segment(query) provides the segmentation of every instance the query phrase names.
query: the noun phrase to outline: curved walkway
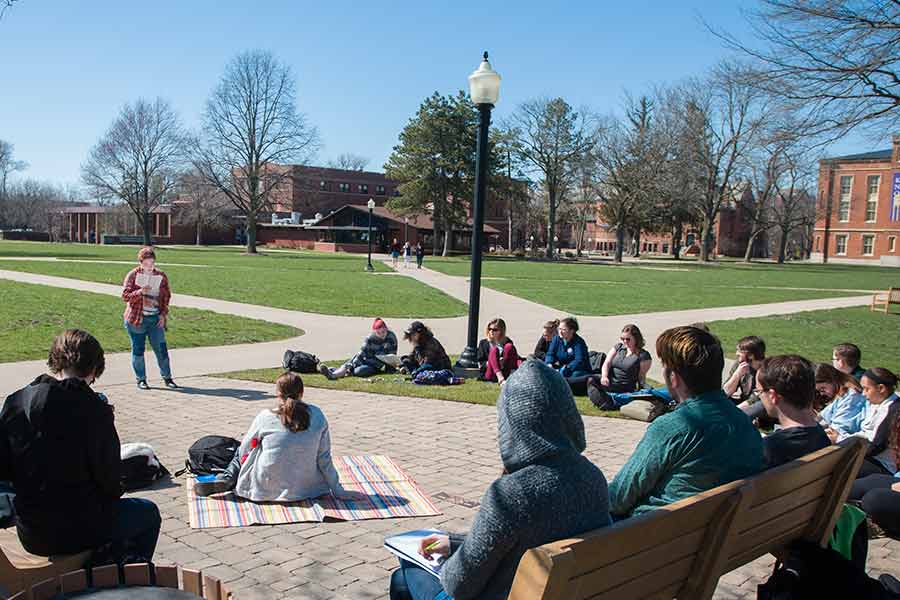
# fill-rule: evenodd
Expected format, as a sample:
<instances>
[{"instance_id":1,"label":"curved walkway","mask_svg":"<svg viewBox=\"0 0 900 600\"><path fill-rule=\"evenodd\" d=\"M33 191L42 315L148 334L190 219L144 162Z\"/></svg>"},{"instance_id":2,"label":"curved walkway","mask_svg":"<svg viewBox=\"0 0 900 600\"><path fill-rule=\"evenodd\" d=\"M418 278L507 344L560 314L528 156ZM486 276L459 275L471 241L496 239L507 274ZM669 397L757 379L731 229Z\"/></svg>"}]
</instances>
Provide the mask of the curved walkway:
<instances>
[{"instance_id":1,"label":"curved walkway","mask_svg":"<svg viewBox=\"0 0 900 600\"><path fill-rule=\"evenodd\" d=\"M172 300L174 306L194 308L290 325L303 329L305 336L285 340L253 344L171 350L173 368L176 378L245 369L269 367L279 364L285 348L304 349L326 360L342 359L353 354L371 325L371 317L336 316L274 308L174 293ZM629 322L638 322L650 348L659 333L671 326L695 322L786 314L804 311L864 305L869 304L870 295L731 307L712 308L598 317L580 317L581 332L592 348L605 351L617 337L622 325ZM540 334L542 322L562 315L558 310L482 286L480 318L482 322L495 315L502 315L524 353L528 353ZM122 290L119 286L24 272L0 270L0 278L16 281L118 296ZM401 266L398 270L399 275L412 277L464 302L468 302L469 288L467 278L446 275L429 269L406 269ZM465 347L467 332L467 317L426 319L449 353L458 353ZM0 394L6 395L24 385L45 367L44 360L0 364ZM102 382L107 385L131 382L130 353L120 353L107 356L107 369ZM396 332L401 332L407 323L393 318L389 324ZM656 360L649 376L661 380L661 368ZM147 367L151 376L157 372L154 365ZM154 362L151 352L147 361Z\"/></svg>"}]
</instances>

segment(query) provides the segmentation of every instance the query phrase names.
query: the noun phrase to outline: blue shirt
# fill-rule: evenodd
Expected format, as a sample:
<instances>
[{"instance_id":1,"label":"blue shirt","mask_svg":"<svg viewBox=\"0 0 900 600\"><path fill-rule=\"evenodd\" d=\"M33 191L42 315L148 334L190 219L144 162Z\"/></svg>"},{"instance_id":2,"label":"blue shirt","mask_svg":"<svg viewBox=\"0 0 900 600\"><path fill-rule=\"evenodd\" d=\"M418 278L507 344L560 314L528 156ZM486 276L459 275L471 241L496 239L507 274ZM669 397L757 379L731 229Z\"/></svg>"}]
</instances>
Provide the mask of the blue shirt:
<instances>
[{"instance_id":1,"label":"blue shirt","mask_svg":"<svg viewBox=\"0 0 900 600\"><path fill-rule=\"evenodd\" d=\"M738 479L754 475L764 469L763 444L760 435L747 416L730 401L721 389L697 395L684 401L673 411L657 418L650 424L632 456L618 473L609 488L611 514L619 516L630 516L643 513Z\"/></svg>"},{"instance_id":2,"label":"blue shirt","mask_svg":"<svg viewBox=\"0 0 900 600\"><path fill-rule=\"evenodd\" d=\"M866 405L866 399L864 395L850 388L845 394L836 398L820 412L820 418L838 433L838 441L841 441L859 431Z\"/></svg>"},{"instance_id":3,"label":"blue shirt","mask_svg":"<svg viewBox=\"0 0 900 600\"><path fill-rule=\"evenodd\" d=\"M592 372L587 345L579 335L574 334L572 340L567 342L560 336L555 336L551 342L545 357L545 363L552 366L556 363L562 365L559 371L564 377L570 377L576 374L588 374Z\"/></svg>"}]
</instances>

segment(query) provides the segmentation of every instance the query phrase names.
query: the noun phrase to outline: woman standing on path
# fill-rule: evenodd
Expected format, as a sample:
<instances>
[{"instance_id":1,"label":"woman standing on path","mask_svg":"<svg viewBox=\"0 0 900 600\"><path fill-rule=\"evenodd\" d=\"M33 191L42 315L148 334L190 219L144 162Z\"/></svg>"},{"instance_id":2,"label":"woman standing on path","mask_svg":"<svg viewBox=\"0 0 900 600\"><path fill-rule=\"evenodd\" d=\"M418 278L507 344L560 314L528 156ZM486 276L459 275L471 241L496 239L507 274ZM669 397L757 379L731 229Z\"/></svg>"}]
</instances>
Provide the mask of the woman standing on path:
<instances>
[{"instance_id":1,"label":"woman standing on path","mask_svg":"<svg viewBox=\"0 0 900 600\"><path fill-rule=\"evenodd\" d=\"M390 247L390 253L392 261L392 268L397 269L399 265L399 260L401 249L401 247L397 239L398 238L393 238L393 241Z\"/></svg>"},{"instance_id":2,"label":"woman standing on path","mask_svg":"<svg viewBox=\"0 0 900 600\"><path fill-rule=\"evenodd\" d=\"M144 355L147 337L155 354L161 375L167 387L173 389L179 388L172 378L169 358L165 335L171 293L166 275L155 268L156 252L150 247L144 247L138 253L139 266L129 272L124 281L122 297L126 304L124 315L124 323L131 340L132 365L137 381L137 388L144 390L150 389L147 383Z\"/></svg>"},{"instance_id":3,"label":"woman standing on path","mask_svg":"<svg viewBox=\"0 0 900 600\"><path fill-rule=\"evenodd\" d=\"M424 260L425 252L421 242L418 242L416 246L415 252L417 264L417 268L420 269L422 268L423 260Z\"/></svg>"},{"instance_id":4,"label":"woman standing on path","mask_svg":"<svg viewBox=\"0 0 900 600\"><path fill-rule=\"evenodd\" d=\"M403 246L404 264L404 268L410 268L412 256L412 248L409 242L407 240Z\"/></svg>"}]
</instances>

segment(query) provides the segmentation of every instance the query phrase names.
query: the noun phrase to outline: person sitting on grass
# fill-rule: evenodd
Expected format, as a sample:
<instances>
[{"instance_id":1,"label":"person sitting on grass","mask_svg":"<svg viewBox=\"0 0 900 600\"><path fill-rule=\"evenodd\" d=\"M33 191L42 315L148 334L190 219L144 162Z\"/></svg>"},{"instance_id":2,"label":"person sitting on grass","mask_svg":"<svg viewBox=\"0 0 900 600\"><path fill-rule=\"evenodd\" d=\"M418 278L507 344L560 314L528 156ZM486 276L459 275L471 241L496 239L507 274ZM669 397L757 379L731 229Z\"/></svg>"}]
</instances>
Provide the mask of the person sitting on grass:
<instances>
[{"instance_id":1,"label":"person sitting on grass","mask_svg":"<svg viewBox=\"0 0 900 600\"><path fill-rule=\"evenodd\" d=\"M736 347L736 358L723 385L723 389L733 402L743 409L759 400L755 395L756 387L756 373L764 361L766 348L764 340L757 336L746 336L739 340Z\"/></svg>"},{"instance_id":2,"label":"person sitting on grass","mask_svg":"<svg viewBox=\"0 0 900 600\"><path fill-rule=\"evenodd\" d=\"M368 377L376 374L385 369L386 365L376 357L387 355L397 355L398 343L396 335L389 330L384 320L377 318L373 321L371 333L366 337L360 350L355 356L336 369L332 369L323 363L319 363L319 372L330 380L335 380L345 376Z\"/></svg>"},{"instance_id":3,"label":"person sitting on grass","mask_svg":"<svg viewBox=\"0 0 900 600\"><path fill-rule=\"evenodd\" d=\"M874 474L885 475L892 475L899 470L894 454L888 446L891 431L895 421L900 417L900 402L895 392L899 380L895 374L884 368L873 368L865 371L861 379L862 392L868 400L863 413L859 432L853 434L868 439L869 443L866 457L861 466L858 477L863 477Z\"/></svg>"},{"instance_id":4,"label":"person sitting on grass","mask_svg":"<svg viewBox=\"0 0 900 600\"><path fill-rule=\"evenodd\" d=\"M399 569L393 572L390 585L390 600L500 600L508 598L519 562L527 550L555 540L563 539L610 525L607 483L602 471L582 454L586 446L583 422L567 384L557 372L537 360L529 359L513 374L502 388L497 403L497 434L503 474L491 484L483 496L470 530L466 535L434 535L422 539L419 552L429 557L436 555L446 557L439 579L411 562L401 560Z\"/></svg>"},{"instance_id":5,"label":"person sitting on grass","mask_svg":"<svg viewBox=\"0 0 900 600\"><path fill-rule=\"evenodd\" d=\"M833 349L832 360L832 365L837 369L852 376L859 382L865 372L864 368L860 366L861 358L861 351L859 347L852 343L847 342L836 345Z\"/></svg>"},{"instance_id":6,"label":"person sitting on grass","mask_svg":"<svg viewBox=\"0 0 900 600\"><path fill-rule=\"evenodd\" d=\"M496 318L489 321L486 331L486 339L479 341L478 352L478 360L481 371L481 380L498 383L502 385L510 375L522 362L518 355L513 341L506 336L506 324L502 318Z\"/></svg>"},{"instance_id":7,"label":"person sitting on grass","mask_svg":"<svg viewBox=\"0 0 900 600\"><path fill-rule=\"evenodd\" d=\"M576 378L590 375L592 371L589 359L589 354L587 344L577 333L579 326L577 320L573 317L566 317L560 321L557 334L550 343L544 362L556 370L565 378Z\"/></svg>"},{"instance_id":8,"label":"person sitting on grass","mask_svg":"<svg viewBox=\"0 0 900 600\"><path fill-rule=\"evenodd\" d=\"M618 518L638 515L734 480L752 475L764 469L761 437L745 414L734 406L722 390L723 353L719 340L710 333L694 327L682 326L664 331L656 341L656 353L662 362L664 379L671 395L680 405L676 410L658 417L650 424L632 456L616 476L610 487L610 512Z\"/></svg>"},{"instance_id":9,"label":"person sitting on grass","mask_svg":"<svg viewBox=\"0 0 900 600\"><path fill-rule=\"evenodd\" d=\"M777 420L780 427L774 432L763 439L763 447L766 466L771 468L831 445L831 441L819 423L812 407L815 396L815 374L812 364L804 358L796 355L784 355L765 359L757 371L755 389L768 415Z\"/></svg>"},{"instance_id":10,"label":"person sitting on grass","mask_svg":"<svg viewBox=\"0 0 900 600\"><path fill-rule=\"evenodd\" d=\"M610 350L603 364L600 380L600 384L605 391L615 393L624 393L633 392L644 386L646 375L652 364L652 357L644 348L644 338L639 328L635 325L630 324L621 329L620 340Z\"/></svg>"},{"instance_id":11,"label":"person sitting on grass","mask_svg":"<svg viewBox=\"0 0 900 600\"><path fill-rule=\"evenodd\" d=\"M544 324L542 334L537 343L532 356L537 360L544 361L551 342L558 334L558 329L560 322L559 319L548 321Z\"/></svg>"},{"instance_id":12,"label":"person sitting on grass","mask_svg":"<svg viewBox=\"0 0 900 600\"><path fill-rule=\"evenodd\" d=\"M900 540L900 470L892 475L884 474L873 474L857 479L854 483L849 494L848 501L858 505L878 527L891 537ZM895 419L892 425L889 446L896 464L900 466L900 419Z\"/></svg>"},{"instance_id":13,"label":"person sitting on grass","mask_svg":"<svg viewBox=\"0 0 900 600\"><path fill-rule=\"evenodd\" d=\"M824 405L819 414L820 421L826 428L826 432L833 442L839 442L859 431L863 414L866 404L866 398L861 392L861 387L858 382L853 376L839 370L829 364L821 363L816 366L815 377L817 394L820 403Z\"/></svg>"},{"instance_id":14,"label":"person sitting on grass","mask_svg":"<svg viewBox=\"0 0 900 600\"><path fill-rule=\"evenodd\" d=\"M403 357L401 372L413 376L423 371L452 370L452 365L448 355L441 344L434 336L431 330L419 321L413 321L404 334L404 339L410 342L413 347L412 354Z\"/></svg>"},{"instance_id":15,"label":"person sitting on grass","mask_svg":"<svg viewBox=\"0 0 900 600\"><path fill-rule=\"evenodd\" d=\"M110 546L110 555L116 562L149 562L153 558L162 520L154 502L140 498L122 498L120 442L114 422L114 408L90 387L105 371L105 356L100 343L88 332L71 328L56 337L49 352L48 366L52 375L42 375L6 399L0 412L0 479L11 481L15 490L16 527L22 546L30 553L40 556L74 554Z\"/></svg>"},{"instance_id":16,"label":"person sitting on grass","mask_svg":"<svg viewBox=\"0 0 900 600\"><path fill-rule=\"evenodd\" d=\"M361 499L361 494L343 489L332 461L328 420L319 408L303 401L304 386L301 376L291 372L280 375L275 383L278 405L273 409L265 409L255 417L228 467L211 481L196 481L193 492L199 497L232 490L237 496L256 502L290 502L319 497L330 493L340 499Z\"/></svg>"}]
</instances>

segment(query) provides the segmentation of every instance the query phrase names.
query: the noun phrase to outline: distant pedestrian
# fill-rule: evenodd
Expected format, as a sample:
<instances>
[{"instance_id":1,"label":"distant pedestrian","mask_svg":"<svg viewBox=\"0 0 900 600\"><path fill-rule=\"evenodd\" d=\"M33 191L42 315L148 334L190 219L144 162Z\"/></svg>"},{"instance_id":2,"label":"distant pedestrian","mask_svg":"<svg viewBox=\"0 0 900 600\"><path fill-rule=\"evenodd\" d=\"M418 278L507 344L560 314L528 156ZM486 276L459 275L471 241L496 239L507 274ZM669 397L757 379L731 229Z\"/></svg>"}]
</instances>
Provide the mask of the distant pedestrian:
<instances>
[{"instance_id":1,"label":"distant pedestrian","mask_svg":"<svg viewBox=\"0 0 900 600\"><path fill-rule=\"evenodd\" d=\"M147 338L156 356L158 366L166 387L173 389L178 388L172 377L165 335L171 294L167 277L164 273L155 268L156 257L153 248L145 247L138 252L139 266L128 273L123 284L122 298L127 303L124 315L124 324L131 340L132 364L137 381L137 388L144 390L148 389L144 356Z\"/></svg>"},{"instance_id":2,"label":"distant pedestrian","mask_svg":"<svg viewBox=\"0 0 900 600\"><path fill-rule=\"evenodd\" d=\"M392 261L392 266L395 270L399 265L399 260L401 249L401 247L397 239L398 238L393 238L393 241L390 247L390 253Z\"/></svg>"},{"instance_id":3,"label":"distant pedestrian","mask_svg":"<svg viewBox=\"0 0 900 600\"><path fill-rule=\"evenodd\" d=\"M424 259L425 252L421 242L417 243L415 251L417 264L417 268L421 270Z\"/></svg>"},{"instance_id":4,"label":"distant pedestrian","mask_svg":"<svg viewBox=\"0 0 900 600\"><path fill-rule=\"evenodd\" d=\"M403 245L404 268L409 268L411 263L412 255L412 247L408 241Z\"/></svg>"}]
</instances>

